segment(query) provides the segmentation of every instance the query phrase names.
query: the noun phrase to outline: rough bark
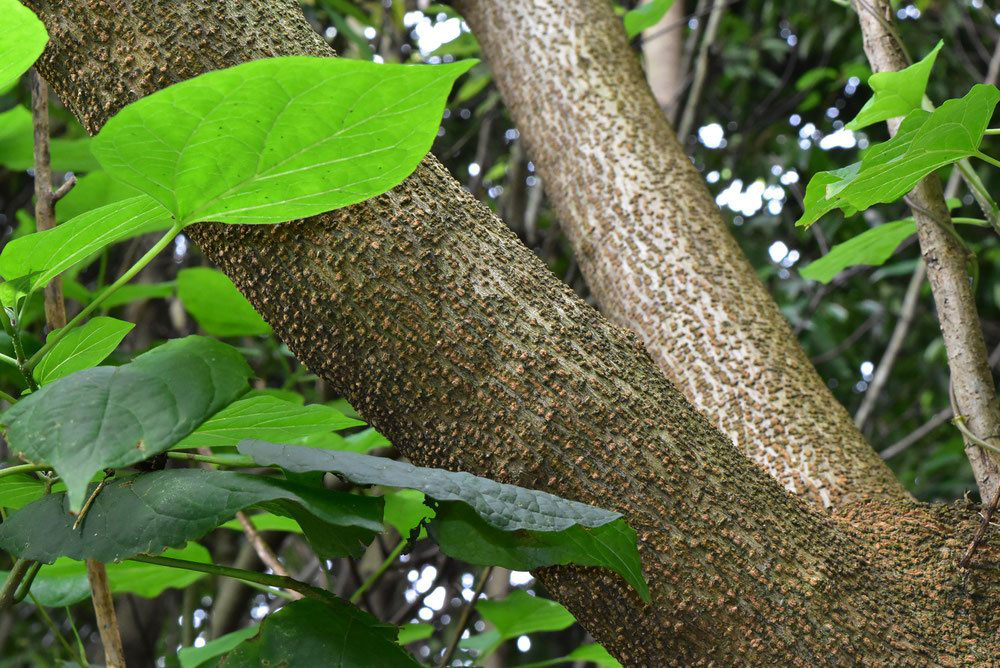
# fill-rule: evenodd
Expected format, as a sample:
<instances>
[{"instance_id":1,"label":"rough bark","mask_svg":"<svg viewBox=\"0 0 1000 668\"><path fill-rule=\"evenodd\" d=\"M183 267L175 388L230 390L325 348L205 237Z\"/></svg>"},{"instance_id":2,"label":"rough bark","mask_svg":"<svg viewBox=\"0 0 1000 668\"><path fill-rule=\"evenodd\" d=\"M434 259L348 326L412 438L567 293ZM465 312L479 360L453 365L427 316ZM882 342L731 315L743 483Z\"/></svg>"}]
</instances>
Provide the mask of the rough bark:
<instances>
[{"instance_id":1,"label":"rough bark","mask_svg":"<svg viewBox=\"0 0 1000 668\"><path fill-rule=\"evenodd\" d=\"M470 197L430 156L410 178L391 192L367 202L295 223L272 227L200 226L191 236L227 272L301 359L325 378L416 463L462 469L621 510L636 529L655 602L646 606L616 578L595 569L560 567L541 572L548 590L573 611L591 633L626 665L718 664L807 665L868 661L918 664L984 661L998 648L986 602L968 592L998 585L993 574L976 572L964 580L953 562L975 526L960 511L876 502L832 518L790 495L738 451L682 397L646 355L637 337L607 321L560 284L488 209ZM30 1L53 37L39 67L51 85L91 132L124 104L169 83L246 59L285 54L330 55L329 48L309 28L293 0L207 0L140 2L101 0Z\"/></svg>"},{"instance_id":2,"label":"rough bark","mask_svg":"<svg viewBox=\"0 0 1000 668\"><path fill-rule=\"evenodd\" d=\"M646 77L656 102L668 119L675 117L681 92L683 88L685 75L683 68L684 0L675 0L665 15L655 25L642 32L642 48L645 64Z\"/></svg>"},{"instance_id":3,"label":"rough bark","mask_svg":"<svg viewBox=\"0 0 1000 668\"><path fill-rule=\"evenodd\" d=\"M561 223L571 241L591 291L605 315L639 333L652 357L685 394L735 444L790 490L828 505L873 495L901 497L905 492L855 427L848 413L834 398L797 343L788 324L731 235L701 177L684 152L649 91L639 65L609 4L603 0L531 1L508 3L463 0L459 4L483 47L504 98L529 149Z\"/></svg>"},{"instance_id":4,"label":"rough bark","mask_svg":"<svg viewBox=\"0 0 1000 668\"><path fill-rule=\"evenodd\" d=\"M932 174L917 185L907 198L915 221L922 255L933 294L949 364L955 413L967 421L968 429L981 439L1000 448L1000 405L993 380L972 284L968 272L969 252L956 232L936 174ZM892 12L889 3L882 0L856 0L855 5L862 31L865 51L873 71L895 71L909 65L892 28ZM1000 487L1000 457L965 438L965 449L983 499L992 499ZM894 135L901 119L888 121L890 134Z\"/></svg>"}]
</instances>

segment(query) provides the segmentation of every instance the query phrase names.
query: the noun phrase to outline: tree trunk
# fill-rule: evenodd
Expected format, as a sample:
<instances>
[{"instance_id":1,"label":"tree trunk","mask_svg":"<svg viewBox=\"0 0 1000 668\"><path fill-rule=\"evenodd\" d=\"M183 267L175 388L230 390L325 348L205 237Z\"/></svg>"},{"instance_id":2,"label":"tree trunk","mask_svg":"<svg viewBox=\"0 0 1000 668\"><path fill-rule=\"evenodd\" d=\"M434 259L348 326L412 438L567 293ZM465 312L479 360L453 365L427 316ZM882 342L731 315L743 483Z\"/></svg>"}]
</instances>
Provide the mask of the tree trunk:
<instances>
[{"instance_id":1,"label":"tree trunk","mask_svg":"<svg viewBox=\"0 0 1000 668\"><path fill-rule=\"evenodd\" d=\"M590 632L626 665L725 664L807 665L866 661L907 663L985 661L998 649L987 596L970 598L970 589L995 592L1000 585L987 570L962 579L953 557L976 523L959 511L877 501L833 518L800 502L744 457L664 379L635 336L608 321L562 286L488 209L465 193L432 156L409 179L382 197L310 219L278 226L199 225L190 235L227 272L300 359L342 393L414 462L481 474L619 510L636 530L654 602L645 606L619 579L595 568L556 567L540 572L547 589L576 615ZM122 106L169 83L253 58L288 54L331 55L326 43L311 31L294 0L157 0L41 0L28 3L43 18L52 38L40 63L41 72L91 132Z\"/></svg>"},{"instance_id":2,"label":"tree trunk","mask_svg":"<svg viewBox=\"0 0 1000 668\"><path fill-rule=\"evenodd\" d=\"M640 67L609 4L602 0L530 1L507 3L462 0L459 4L484 49L506 103L528 147L591 290L607 317L639 333L652 357L689 400L730 439L793 493L803 494L825 505L876 495L899 498L906 494L827 388L796 341L789 326L727 228L702 179L682 149L647 86Z\"/></svg>"}]
</instances>

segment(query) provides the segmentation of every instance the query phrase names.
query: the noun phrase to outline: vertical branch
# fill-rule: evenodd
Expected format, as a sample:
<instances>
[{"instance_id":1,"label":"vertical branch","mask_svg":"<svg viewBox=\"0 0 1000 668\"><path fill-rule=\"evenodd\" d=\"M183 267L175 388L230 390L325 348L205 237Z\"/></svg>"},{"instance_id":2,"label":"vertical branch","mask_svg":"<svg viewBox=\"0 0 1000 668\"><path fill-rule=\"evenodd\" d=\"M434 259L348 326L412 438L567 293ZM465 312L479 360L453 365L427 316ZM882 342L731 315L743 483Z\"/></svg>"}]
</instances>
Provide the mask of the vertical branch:
<instances>
[{"instance_id":1,"label":"vertical branch","mask_svg":"<svg viewBox=\"0 0 1000 668\"><path fill-rule=\"evenodd\" d=\"M123 648L112 596L109 588L105 567L103 563L93 560L87 560L86 564L88 579L90 583L94 608L97 622L105 653L106 664L110 668L124 668L125 664Z\"/></svg>"},{"instance_id":2,"label":"vertical branch","mask_svg":"<svg viewBox=\"0 0 1000 668\"><path fill-rule=\"evenodd\" d=\"M951 372L955 414L966 419L970 432L987 443L1000 444L1000 409L987 357L987 352L967 267L969 253L954 229L937 176L931 175L919 183L907 198L915 220L921 249L939 318ZM886 0L855 0L866 54L874 72L901 70L907 66L908 60L893 29L891 8ZM1000 469L996 456L966 436L965 448L983 499L992 499L1000 483ZM901 119L897 118L888 122L890 134L894 136Z\"/></svg>"}]
</instances>

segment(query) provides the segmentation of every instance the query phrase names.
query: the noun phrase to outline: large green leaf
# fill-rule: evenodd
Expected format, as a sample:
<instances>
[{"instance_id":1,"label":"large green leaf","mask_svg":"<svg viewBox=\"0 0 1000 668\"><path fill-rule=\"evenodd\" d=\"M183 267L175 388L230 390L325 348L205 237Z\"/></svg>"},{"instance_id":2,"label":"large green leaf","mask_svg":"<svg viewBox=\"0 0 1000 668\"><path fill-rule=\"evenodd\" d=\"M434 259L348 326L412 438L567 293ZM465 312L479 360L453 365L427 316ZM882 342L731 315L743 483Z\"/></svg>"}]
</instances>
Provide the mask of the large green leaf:
<instances>
[{"instance_id":1,"label":"large green leaf","mask_svg":"<svg viewBox=\"0 0 1000 668\"><path fill-rule=\"evenodd\" d=\"M843 184L837 195L850 206L860 211L878 203L893 202L905 195L924 177L941 167L976 154L995 107L1000 99L1000 92L994 85L976 84L964 98L948 100L932 113L917 109L907 115L894 138L868 151L855 178Z\"/></svg>"},{"instance_id":2,"label":"large green leaf","mask_svg":"<svg viewBox=\"0 0 1000 668\"><path fill-rule=\"evenodd\" d=\"M249 336L267 334L271 331L269 326L224 273L210 268L200 267L185 269L179 272L177 282L179 296L185 308L197 321L206 334L223 337L240 336Z\"/></svg>"},{"instance_id":3,"label":"large green leaf","mask_svg":"<svg viewBox=\"0 0 1000 668\"><path fill-rule=\"evenodd\" d=\"M259 630L259 624L253 624L209 641L200 647L186 647L179 650L177 655L181 668L199 668L208 664L212 659L216 659L236 647L245 640L257 634Z\"/></svg>"},{"instance_id":4,"label":"large green leaf","mask_svg":"<svg viewBox=\"0 0 1000 668\"><path fill-rule=\"evenodd\" d=\"M102 316L93 318L81 326L72 330L51 349L33 371L34 376L40 385L46 384L75 372L95 366L107 358L134 327L133 323Z\"/></svg>"},{"instance_id":5,"label":"large green leaf","mask_svg":"<svg viewBox=\"0 0 1000 668\"><path fill-rule=\"evenodd\" d=\"M369 484L416 489L439 501L457 501L466 504L492 526L507 532L521 530L548 532L560 531L576 525L592 528L599 527L620 518L621 514L569 500L550 494L501 483L467 473L414 466L408 463L350 452L343 452L264 442L259 440L246 440L239 444L239 451L265 466L277 466L295 473L319 471L338 473L356 484Z\"/></svg>"},{"instance_id":6,"label":"large green leaf","mask_svg":"<svg viewBox=\"0 0 1000 668\"><path fill-rule=\"evenodd\" d=\"M127 561L108 565L106 569L111 593L129 593L148 598L155 598L169 588L184 588L204 577L204 573L180 570L147 563ZM90 597L91 592L84 562L63 557L58 559L53 564L41 566L30 590L41 605L52 607L71 605ZM196 543L188 543L183 549L168 549L163 556L205 563L211 563L211 558L207 549ZM0 572L0 580L7 574Z\"/></svg>"},{"instance_id":7,"label":"large green leaf","mask_svg":"<svg viewBox=\"0 0 1000 668\"><path fill-rule=\"evenodd\" d=\"M632 586L645 602L651 600L637 548L635 531L622 518L592 529L576 525L557 532L531 531L504 531L491 526L463 503L447 502L436 506L436 516L428 526L430 535L448 556L478 565L497 565L516 570L527 571L546 566L572 564L605 567L617 573Z\"/></svg>"},{"instance_id":8,"label":"large green leaf","mask_svg":"<svg viewBox=\"0 0 1000 668\"><path fill-rule=\"evenodd\" d=\"M846 127L851 130L858 130L875 123L897 117L902 117L914 110L922 108L922 102L931 70L944 43L941 39L931 52L920 61L900 71L874 73L867 82L873 91L873 95L850 123Z\"/></svg>"},{"instance_id":9,"label":"large green leaf","mask_svg":"<svg viewBox=\"0 0 1000 668\"><path fill-rule=\"evenodd\" d=\"M8 281L3 299L5 305L11 305L15 299L44 287L56 276L106 246L137 235L168 228L170 224L169 213L145 194L98 208L48 230L27 235L5 245L0 255L0 275Z\"/></svg>"},{"instance_id":10,"label":"large green leaf","mask_svg":"<svg viewBox=\"0 0 1000 668\"><path fill-rule=\"evenodd\" d=\"M203 421L247 391L250 369L236 349L204 336L173 340L138 357L131 363L118 367L98 367L78 372L44 386L8 409L2 417L10 449L23 454L29 461L50 464L67 485L71 511L79 510L85 498L85 488L95 474L103 469L129 466L168 449L199 426Z\"/></svg>"},{"instance_id":11,"label":"large green leaf","mask_svg":"<svg viewBox=\"0 0 1000 668\"><path fill-rule=\"evenodd\" d=\"M278 499L295 502L323 521L338 527L356 527L373 533L381 531L382 501L377 498L317 489L274 478L223 471L191 468L166 470L118 479L108 484L97 496L77 529L73 528L74 518L68 511L66 494L52 494L30 504L12 514L0 527L0 547L15 555L48 563L62 555L79 560L91 558L104 562L119 561L140 554L158 554L168 547L181 545L202 536L247 507Z\"/></svg>"},{"instance_id":12,"label":"large green leaf","mask_svg":"<svg viewBox=\"0 0 1000 668\"><path fill-rule=\"evenodd\" d=\"M5 89L29 69L42 52L48 40L48 35L43 23L27 8L17 0L0 0L0 14L3 22L0 28L0 90Z\"/></svg>"},{"instance_id":13,"label":"large green leaf","mask_svg":"<svg viewBox=\"0 0 1000 668\"><path fill-rule=\"evenodd\" d=\"M228 668L258 668L262 666L322 666L326 668L392 668L399 667L414 668L420 665L396 643L397 628L382 623L370 615L347 603L331 601L329 605L308 598L286 605L263 621L258 635L245 641L223 658L219 665Z\"/></svg>"},{"instance_id":14,"label":"large green leaf","mask_svg":"<svg viewBox=\"0 0 1000 668\"><path fill-rule=\"evenodd\" d=\"M126 107L108 121L94 142L93 152L109 174L154 197L183 224L212 220L231 223L275 223L309 216L358 202L389 190L409 175L428 151L437 132L446 97L455 79L475 63L471 61L436 66L388 65L334 58L287 57L259 60L208 73L161 90Z\"/></svg>"},{"instance_id":15,"label":"large green leaf","mask_svg":"<svg viewBox=\"0 0 1000 668\"><path fill-rule=\"evenodd\" d=\"M287 440L329 431L364 425L361 421L346 417L340 411L325 405L300 405L271 396L260 395L243 398L231 404L214 415L175 446L179 448L220 447L234 447L242 440L249 438L262 438L280 440Z\"/></svg>"},{"instance_id":16,"label":"large green leaf","mask_svg":"<svg viewBox=\"0 0 1000 668\"><path fill-rule=\"evenodd\" d=\"M863 265L879 266L885 262L905 239L915 233L915 223L911 218L887 223L874 227L847 241L833 246L826 255L799 270L803 277L825 283L830 281L844 269L852 266Z\"/></svg>"},{"instance_id":17,"label":"large green leaf","mask_svg":"<svg viewBox=\"0 0 1000 668\"><path fill-rule=\"evenodd\" d=\"M661 20L673 4L674 0L651 0L627 12L624 17L624 26L629 39L633 38L644 30L651 27Z\"/></svg>"},{"instance_id":18,"label":"large green leaf","mask_svg":"<svg viewBox=\"0 0 1000 668\"><path fill-rule=\"evenodd\" d=\"M0 480L0 508L18 509L40 498L45 495L45 483L33 476L24 474L3 476ZM57 490L53 487L53 491L63 491L65 487L57 483L63 489Z\"/></svg>"}]
</instances>

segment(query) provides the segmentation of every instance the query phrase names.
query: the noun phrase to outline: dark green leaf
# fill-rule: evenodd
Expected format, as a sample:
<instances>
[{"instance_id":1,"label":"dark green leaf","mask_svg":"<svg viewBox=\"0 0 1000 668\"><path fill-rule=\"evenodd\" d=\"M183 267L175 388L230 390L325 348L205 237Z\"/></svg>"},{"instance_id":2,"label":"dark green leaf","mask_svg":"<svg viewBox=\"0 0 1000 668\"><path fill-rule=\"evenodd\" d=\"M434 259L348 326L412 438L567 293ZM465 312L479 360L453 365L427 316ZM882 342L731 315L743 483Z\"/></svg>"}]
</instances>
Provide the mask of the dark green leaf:
<instances>
[{"instance_id":1,"label":"dark green leaf","mask_svg":"<svg viewBox=\"0 0 1000 668\"><path fill-rule=\"evenodd\" d=\"M900 71L873 73L868 82L873 91L873 95L856 116L846 127L851 130L858 130L877 122L904 116L916 109L920 109L931 70L943 45L942 39L924 59Z\"/></svg>"},{"instance_id":2,"label":"dark green leaf","mask_svg":"<svg viewBox=\"0 0 1000 668\"><path fill-rule=\"evenodd\" d=\"M5 89L31 67L43 50L48 40L48 35L42 22L27 8L17 0L0 0L0 14L3 18L3 25L0 31L0 90Z\"/></svg>"},{"instance_id":3,"label":"dark green leaf","mask_svg":"<svg viewBox=\"0 0 1000 668\"><path fill-rule=\"evenodd\" d=\"M270 333L270 327L256 311L225 274L215 269L201 267L181 270L177 277L178 294L185 308L196 320L206 334L223 337L264 335Z\"/></svg>"},{"instance_id":4,"label":"dark green leaf","mask_svg":"<svg viewBox=\"0 0 1000 668\"><path fill-rule=\"evenodd\" d=\"M50 464L67 485L72 511L79 510L85 498L86 484L102 469L129 466L168 449L190 433L206 419L247 391L250 369L236 350L215 340L198 336L173 340L138 357L132 362L120 367L99 367L78 372L42 387L7 410L3 416L11 449L24 455L30 461Z\"/></svg>"},{"instance_id":5,"label":"dark green leaf","mask_svg":"<svg viewBox=\"0 0 1000 668\"><path fill-rule=\"evenodd\" d=\"M357 527L374 532L381 531L382 501L376 498L310 488L276 478L205 469L170 469L136 476L127 476L109 483L96 497L79 527L73 530L74 516L68 512L68 502L65 494L51 494L13 513L0 527L0 547L15 555L48 563L61 556L81 560L91 558L107 563L126 559L139 554L158 554L167 547L178 546L202 536L247 507L278 499L294 501L322 520L339 527Z\"/></svg>"},{"instance_id":6,"label":"dark green leaf","mask_svg":"<svg viewBox=\"0 0 1000 668\"><path fill-rule=\"evenodd\" d=\"M93 318L83 325L72 330L51 349L32 372L39 384L44 385L78 371L96 366L115 350L119 344L134 327L133 323L102 316Z\"/></svg>"},{"instance_id":7,"label":"dark green leaf","mask_svg":"<svg viewBox=\"0 0 1000 668\"><path fill-rule=\"evenodd\" d=\"M231 68L210 72L161 90L126 107L104 125L92 149L108 173L157 199L183 225L205 220L232 223L275 223L309 216L358 202L389 190L411 173L427 153L437 132L445 100L454 80L473 65L474 61L432 66L387 65L336 58L285 57L251 61Z\"/></svg>"},{"instance_id":8,"label":"dark green leaf","mask_svg":"<svg viewBox=\"0 0 1000 668\"><path fill-rule=\"evenodd\" d=\"M799 270L803 277L823 283L827 283L846 268L858 265L878 266L883 264L895 251L904 240L915 233L915 225L912 218L883 224L873 228L845 242L834 245L826 255Z\"/></svg>"},{"instance_id":9,"label":"dark green leaf","mask_svg":"<svg viewBox=\"0 0 1000 668\"><path fill-rule=\"evenodd\" d=\"M304 599L286 605L263 621L258 635L244 642L224 657L220 665L229 668L244 668L270 666L322 666L326 668L387 668L402 667L413 668L420 665L396 643L397 629L344 602L325 604L309 599Z\"/></svg>"}]
</instances>

